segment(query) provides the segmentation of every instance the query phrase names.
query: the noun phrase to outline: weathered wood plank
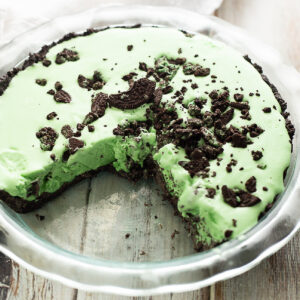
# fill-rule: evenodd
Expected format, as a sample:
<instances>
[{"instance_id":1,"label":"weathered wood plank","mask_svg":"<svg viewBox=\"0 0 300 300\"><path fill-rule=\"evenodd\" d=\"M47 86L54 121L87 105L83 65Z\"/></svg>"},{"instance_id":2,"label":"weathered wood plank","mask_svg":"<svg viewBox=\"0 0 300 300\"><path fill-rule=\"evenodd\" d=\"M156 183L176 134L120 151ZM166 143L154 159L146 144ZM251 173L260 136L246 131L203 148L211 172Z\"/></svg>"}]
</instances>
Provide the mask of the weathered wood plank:
<instances>
[{"instance_id":1,"label":"weathered wood plank","mask_svg":"<svg viewBox=\"0 0 300 300\"><path fill-rule=\"evenodd\" d=\"M0 254L0 299L6 299L9 288L10 288L11 280L12 263L10 259L2 254L1 252Z\"/></svg>"},{"instance_id":2,"label":"weathered wood plank","mask_svg":"<svg viewBox=\"0 0 300 300\"><path fill-rule=\"evenodd\" d=\"M217 299L223 300L228 299L236 300L241 299L245 300L260 299L268 300L295 299L299 299L300 291L300 259L299 255L300 247L300 233L298 233L292 241L285 247L269 258L265 260L259 265L250 271L233 279L216 284L215 294Z\"/></svg>"}]
</instances>

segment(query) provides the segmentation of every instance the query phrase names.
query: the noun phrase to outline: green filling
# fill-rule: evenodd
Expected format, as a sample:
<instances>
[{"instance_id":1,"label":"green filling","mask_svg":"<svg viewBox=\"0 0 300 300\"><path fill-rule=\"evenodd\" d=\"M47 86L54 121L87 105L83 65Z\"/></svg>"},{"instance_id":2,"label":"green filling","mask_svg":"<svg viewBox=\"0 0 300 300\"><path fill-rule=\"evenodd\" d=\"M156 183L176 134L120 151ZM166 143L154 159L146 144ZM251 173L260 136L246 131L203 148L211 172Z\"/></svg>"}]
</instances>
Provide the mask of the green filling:
<instances>
[{"instance_id":1,"label":"green filling","mask_svg":"<svg viewBox=\"0 0 300 300\"><path fill-rule=\"evenodd\" d=\"M50 49L47 58L53 63L48 67L44 67L41 63L35 64L14 77L9 87L0 98L0 128L10 129L1 131L0 146L0 189L29 201L34 200L44 192L53 193L65 183L86 172L111 164L118 171L130 172L131 167L135 165L144 166L145 159L152 156L159 167L170 194L178 198L178 208L183 217L199 217L196 226L198 230L198 240L208 245L214 242L222 242L225 238L225 231L232 231L231 239L256 225L259 215L265 208L284 189L282 175L285 169L289 166L291 147L280 107L270 88L261 78L260 74L236 51L201 35L188 37L175 29L143 27L138 29L111 29L87 36L69 40ZM223 146L224 152L218 156L222 161L210 160L209 176L205 178L190 175L188 171L181 166L178 162L189 162L184 149L165 140L158 146L156 131L152 126L149 130L143 129L139 135L121 137L113 134L113 130L119 126L135 121L145 121L149 103L138 108L122 110L108 107L103 116L92 123L96 130L89 132L86 126L78 139L84 141L84 146L64 162L62 158L68 144L67 140L61 133L61 128L68 124L75 132L77 124L82 122L91 109L91 99L101 87L101 93L113 94L129 89L128 81L122 80L123 76L131 72L136 73L134 80L145 77L145 71L138 69L140 61L152 67L165 78L157 81L156 87L172 86L163 96L161 102L165 104L167 109L176 111L178 117L183 119L182 127L185 127L189 119L201 117L207 128L203 133L206 137L213 136L211 115L205 114L213 104L207 94L213 90L222 91L225 85L230 93L230 101L235 101L233 97L235 93L243 93L244 99L250 106L251 121L243 119L240 111L235 109L233 117L227 125L240 128L254 123L266 130L256 138L246 137L253 143L244 148L234 148L229 142ZM254 174L257 181L257 190L253 194L261 199L261 202L251 207L232 207L224 201L220 187L225 183L230 189L245 189L245 182ZM59 134L52 151L43 151L40 147L40 142L36 137L36 132L45 127L51 127ZM58 80L73 99L70 103L57 103L47 91L53 89ZM75 49L79 59L59 64L55 64L56 56L65 49ZM199 66L211 69L210 76L193 76L194 69ZM168 61L180 56L187 59L185 67ZM79 74L89 77L84 82L85 88L80 87L77 82ZM38 195L29 194L33 183L39 181ZM225 169L233 157L237 162L229 174ZM252 151L261 151L264 155L257 161L253 160ZM208 188L214 188L216 193L213 198L206 197ZM47 79L47 84L43 87L34 82L38 79ZM46 115L55 111L58 117L48 121ZM209 137L209 142L212 147L218 146L218 140ZM182 93L182 105L175 101L178 93ZM96 69L101 73L101 77L90 78ZM272 107L272 113L263 113L264 107ZM196 105L196 99L203 102L201 107ZM205 144L202 138L198 142L199 147ZM127 45L133 45L132 51L127 50ZM50 158L50 154L55 154L55 162ZM281 158L275 164L274 157ZM198 85L194 89L192 83ZM157 80L150 75L151 80Z\"/></svg>"}]
</instances>

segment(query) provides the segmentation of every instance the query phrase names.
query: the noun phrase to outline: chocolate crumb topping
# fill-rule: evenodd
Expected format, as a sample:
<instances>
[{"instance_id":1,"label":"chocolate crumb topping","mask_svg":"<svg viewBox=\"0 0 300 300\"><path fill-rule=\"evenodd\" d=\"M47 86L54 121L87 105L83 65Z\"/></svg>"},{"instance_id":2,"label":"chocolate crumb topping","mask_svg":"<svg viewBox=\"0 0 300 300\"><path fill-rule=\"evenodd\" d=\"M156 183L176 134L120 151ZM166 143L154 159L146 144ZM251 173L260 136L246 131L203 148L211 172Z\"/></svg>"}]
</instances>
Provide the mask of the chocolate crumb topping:
<instances>
[{"instance_id":1,"label":"chocolate crumb topping","mask_svg":"<svg viewBox=\"0 0 300 300\"><path fill-rule=\"evenodd\" d=\"M56 112L52 112L48 114L46 118L48 119L46 120L51 120L55 118L57 115L57 113Z\"/></svg>"},{"instance_id":2,"label":"chocolate crumb topping","mask_svg":"<svg viewBox=\"0 0 300 300\"><path fill-rule=\"evenodd\" d=\"M49 67L51 65L51 61L47 59L45 59L42 61L42 65L46 67Z\"/></svg>"},{"instance_id":3,"label":"chocolate crumb topping","mask_svg":"<svg viewBox=\"0 0 300 300\"><path fill-rule=\"evenodd\" d=\"M78 52L71 50L65 48L64 50L60 52L56 55L56 59L55 60L56 64L62 64L66 62L67 61L73 61L73 62L78 60L79 58Z\"/></svg>"},{"instance_id":4,"label":"chocolate crumb topping","mask_svg":"<svg viewBox=\"0 0 300 300\"><path fill-rule=\"evenodd\" d=\"M128 45L127 48L128 51L132 51L133 47L133 45Z\"/></svg>"},{"instance_id":5,"label":"chocolate crumb topping","mask_svg":"<svg viewBox=\"0 0 300 300\"><path fill-rule=\"evenodd\" d=\"M243 135L240 133L234 133L231 138L231 143L233 147L242 148L246 148L248 143L247 142L247 138Z\"/></svg>"},{"instance_id":6,"label":"chocolate crumb topping","mask_svg":"<svg viewBox=\"0 0 300 300\"><path fill-rule=\"evenodd\" d=\"M263 157L263 155L261 151L252 151L251 153L254 161L257 161Z\"/></svg>"},{"instance_id":7,"label":"chocolate crumb topping","mask_svg":"<svg viewBox=\"0 0 300 300\"><path fill-rule=\"evenodd\" d=\"M235 96L234 97L235 101L240 102L242 102L244 97L244 95L242 94L237 93L233 95Z\"/></svg>"},{"instance_id":8,"label":"chocolate crumb topping","mask_svg":"<svg viewBox=\"0 0 300 300\"><path fill-rule=\"evenodd\" d=\"M269 107L265 107L264 109L263 107L263 112L266 113L271 113L271 108Z\"/></svg>"},{"instance_id":9,"label":"chocolate crumb topping","mask_svg":"<svg viewBox=\"0 0 300 300\"><path fill-rule=\"evenodd\" d=\"M45 127L41 129L36 133L36 137L40 140L40 146L43 151L51 151L53 148L58 137L58 135L54 129L50 127Z\"/></svg>"},{"instance_id":10,"label":"chocolate crumb topping","mask_svg":"<svg viewBox=\"0 0 300 300\"><path fill-rule=\"evenodd\" d=\"M123 76L122 79L125 81L129 81L133 79L134 77L138 75L138 74L134 72L130 72L129 74Z\"/></svg>"},{"instance_id":11,"label":"chocolate crumb topping","mask_svg":"<svg viewBox=\"0 0 300 300\"><path fill-rule=\"evenodd\" d=\"M238 197L239 195L241 201L240 202L240 207L250 207L255 205L262 201L261 200L261 199L244 191L239 191L238 193Z\"/></svg>"},{"instance_id":12,"label":"chocolate crumb topping","mask_svg":"<svg viewBox=\"0 0 300 300\"><path fill-rule=\"evenodd\" d=\"M240 110L249 110L250 108L249 104L244 102L243 103L239 102L230 102L229 106L230 105L233 108Z\"/></svg>"},{"instance_id":13,"label":"chocolate crumb topping","mask_svg":"<svg viewBox=\"0 0 300 300\"><path fill-rule=\"evenodd\" d=\"M181 166L188 171L191 176L192 177L193 177L199 172L203 170L210 165L209 164L208 159L204 157L200 158L200 159L187 162L188 161L180 161L179 164Z\"/></svg>"},{"instance_id":14,"label":"chocolate crumb topping","mask_svg":"<svg viewBox=\"0 0 300 300\"><path fill-rule=\"evenodd\" d=\"M76 127L78 131L82 131L84 129L85 125L81 123L78 123Z\"/></svg>"},{"instance_id":15,"label":"chocolate crumb topping","mask_svg":"<svg viewBox=\"0 0 300 300\"><path fill-rule=\"evenodd\" d=\"M98 118L102 117L105 113L105 112L109 98L107 94L102 93L98 93L95 98L92 99L91 112L95 114L97 117Z\"/></svg>"},{"instance_id":16,"label":"chocolate crumb topping","mask_svg":"<svg viewBox=\"0 0 300 300\"><path fill-rule=\"evenodd\" d=\"M58 90L54 95L54 100L59 103L70 103L71 101L71 97L66 91L62 90Z\"/></svg>"},{"instance_id":17,"label":"chocolate crumb topping","mask_svg":"<svg viewBox=\"0 0 300 300\"><path fill-rule=\"evenodd\" d=\"M224 234L225 238L228 238L232 235L233 231L231 230L226 230Z\"/></svg>"},{"instance_id":18,"label":"chocolate crumb topping","mask_svg":"<svg viewBox=\"0 0 300 300\"><path fill-rule=\"evenodd\" d=\"M246 190L250 193L252 193L256 192L257 188L256 190L256 178L253 176L251 177L247 180L245 184Z\"/></svg>"},{"instance_id":19,"label":"chocolate crumb topping","mask_svg":"<svg viewBox=\"0 0 300 300\"><path fill-rule=\"evenodd\" d=\"M222 194L225 202L228 204L233 207L248 207L253 206L261 202L261 199L247 192L241 190L237 192L233 191L235 190L229 189L226 185L222 185ZM239 197L240 201L238 201L237 197Z\"/></svg>"},{"instance_id":20,"label":"chocolate crumb topping","mask_svg":"<svg viewBox=\"0 0 300 300\"><path fill-rule=\"evenodd\" d=\"M206 188L207 192L206 197L210 198L214 198L214 197L216 194L216 192L214 188Z\"/></svg>"},{"instance_id":21,"label":"chocolate crumb topping","mask_svg":"<svg viewBox=\"0 0 300 300\"><path fill-rule=\"evenodd\" d=\"M70 138L69 141L69 149L72 155L73 154L79 149L84 147L84 142L81 140L74 138Z\"/></svg>"},{"instance_id":22,"label":"chocolate crumb topping","mask_svg":"<svg viewBox=\"0 0 300 300\"><path fill-rule=\"evenodd\" d=\"M265 131L256 124L251 124L253 125L247 126L247 128L250 134L250 137L253 137L251 138L259 136L260 134L264 132Z\"/></svg>"},{"instance_id":23,"label":"chocolate crumb topping","mask_svg":"<svg viewBox=\"0 0 300 300\"><path fill-rule=\"evenodd\" d=\"M47 84L47 80L45 79L36 79L35 83L36 82L38 85L42 86L45 86Z\"/></svg>"},{"instance_id":24,"label":"chocolate crumb topping","mask_svg":"<svg viewBox=\"0 0 300 300\"><path fill-rule=\"evenodd\" d=\"M88 131L90 132L94 132L95 131L95 127L92 125L88 125Z\"/></svg>"},{"instance_id":25,"label":"chocolate crumb topping","mask_svg":"<svg viewBox=\"0 0 300 300\"><path fill-rule=\"evenodd\" d=\"M53 96L55 95L55 91L52 89L51 89L46 93Z\"/></svg>"},{"instance_id":26,"label":"chocolate crumb topping","mask_svg":"<svg viewBox=\"0 0 300 300\"><path fill-rule=\"evenodd\" d=\"M138 80L134 83L133 87L128 90L129 91L123 92L118 94L110 95L108 99L109 105L121 109L132 109L137 108L146 103L153 101L155 88L155 82L152 81L146 78L143 78Z\"/></svg>"},{"instance_id":27,"label":"chocolate crumb topping","mask_svg":"<svg viewBox=\"0 0 300 300\"><path fill-rule=\"evenodd\" d=\"M67 139L71 138L73 135L74 134L73 131L69 125L64 125L61 130L62 135Z\"/></svg>"},{"instance_id":28,"label":"chocolate crumb topping","mask_svg":"<svg viewBox=\"0 0 300 300\"><path fill-rule=\"evenodd\" d=\"M140 62L139 65L139 70L147 72L148 71L147 64L143 62Z\"/></svg>"},{"instance_id":29,"label":"chocolate crumb topping","mask_svg":"<svg viewBox=\"0 0 300 300\"><path fill-rule=\"evenodd\" d=\"M227 185L223 185L221 189L224 200L226 203L233 207L237 207L239 204L237 200L237 197L234 191L226 186Z\"/></svg>"},{"instance_id":30,"label":"chocolate crumb topping","mask_svg":"<svg viewBox=\"0 0 300 300\"><path fill-rule=\"evenodd\" d=\"M63 86L60 82L56 82L55 84L55 88L57 91L62 90Z\"/></svg>"},{"instance_id":31,"label":"chocolate crumb topping","mask_svg":"<svg viewBox=\"0 0 300 300\"><path fill-rule=\"evenodd\" d=\"M94 71L92 78L86 78L85 76L81 75L78 76L77 81L80 87L89 90L98 90L103 88L103 87L106 83L102 77L102 74L98 71Z\"/></svg>"}]
</instances>

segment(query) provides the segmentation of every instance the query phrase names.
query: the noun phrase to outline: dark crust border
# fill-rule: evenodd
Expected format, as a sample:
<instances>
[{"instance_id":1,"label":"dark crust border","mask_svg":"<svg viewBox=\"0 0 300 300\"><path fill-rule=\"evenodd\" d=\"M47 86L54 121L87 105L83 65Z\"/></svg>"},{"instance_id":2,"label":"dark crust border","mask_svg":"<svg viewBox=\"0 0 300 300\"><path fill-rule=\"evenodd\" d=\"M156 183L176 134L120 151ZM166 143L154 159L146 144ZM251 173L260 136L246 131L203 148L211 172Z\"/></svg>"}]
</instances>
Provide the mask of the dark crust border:
<instances>
[{"instance_id":1,"label":"dark crust border","mask_svg":"<svg viewBox=\"0 0 300 300\"><path fill-rule=\"evenodd\" d=\"M27 213L39 208L46 203L59 195L68 188L73 185L84 179L93 177L102 171L109 171L114 173L131 181L138 181L140 178L145 177L154 176L157 182L163 191L165 200L166 199L171 203L174 208L176 213L180 215L177 205L178 201L178 197L172 197L169 193L166 187L161 173L158 166L157 166L150 157L146 166L146 171L136 166L130 173L118 172L110 165L89 171L76 177L73 181L63 184L60 189L53 193L43 193L38 199L31 201L25 200L19 197L15 197L6 192L7 191L0 190L0 197L10 208L19 213ZM29 56L20 67L15 67L0 79L0 96L4 93L13 77L17 75L20 71L24 70L28 67L45 59L49 49L61 43L80 36L87 36L91 34L106 30L113 27L106 27L99 29L88 29L81 33L71 33L67 34L57 41L53 42L49 45L44 45L38 53L31 54L30 52ZM276 87L271 83L266 75L264 75L262 67L252 62L252 61L247 54L243 57L260 73L262 78L270 87L282 110L282 116L284 117L286 124L286 128L290 137L291 144L295 131L295 129L289 118L289 113L286 112L287 107L287 103L281 96ZM181 218L184 220L186 229L190 234L194 243L196 251L203 251L218 245L213 243L210 246L197 242L196 228L193 224L192 220L187 218ZM141 24L137 24L132 26L117 26L112 28L137 28L141 27ZM268 207L271 208L277 197L275 197L273 203Z\"/></svg>"}]
</instances>

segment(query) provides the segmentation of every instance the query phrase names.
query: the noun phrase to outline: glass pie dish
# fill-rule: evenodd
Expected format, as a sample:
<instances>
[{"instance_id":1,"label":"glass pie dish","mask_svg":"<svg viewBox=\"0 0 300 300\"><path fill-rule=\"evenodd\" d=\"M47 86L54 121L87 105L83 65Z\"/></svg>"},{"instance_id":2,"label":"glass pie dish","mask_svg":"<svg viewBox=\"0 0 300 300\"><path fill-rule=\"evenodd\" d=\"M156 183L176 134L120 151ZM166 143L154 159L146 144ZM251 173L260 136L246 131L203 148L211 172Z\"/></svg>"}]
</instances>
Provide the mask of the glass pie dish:
<instances>
[{"instance_id":1,"label":"glass pie dish","mask_svg":"<svg viewBox=\"0 0 300 300\"><path fill-rule=\"evenodd\" d=\"M275 51L250 37L243 31L214 17L203 16L186 10L168 7L134 6L106 6L49 22L22 35L0 49L0 76L25 58L24 53L34 52L42 46L72 31L79 32L87 28L120 25L133 25L138 23L173 27L196 33L201 33L221 41L246 54L263 67L265 73L277 87L287 102L292 121L296 128L291 165L285 179L286 189L278 198L271 211L253 228L237 238L204 252L194 253L192 243L179 218L174 216L172 207L165 201L161 201L158 188L152 180L142 181L134 185L109 173L101 173L97 177L81 182L38 210L25 215L19 215L0 202L0 250L18 263L32 271L49 278L79 289L134 296L186 291L200 288L245 272L286 244L300 227L300 208L298 204L299 184L299 119L298 96L300 91L299 82L300 76L293 68L286 65Z\"/></svg>"}]
</instances>

